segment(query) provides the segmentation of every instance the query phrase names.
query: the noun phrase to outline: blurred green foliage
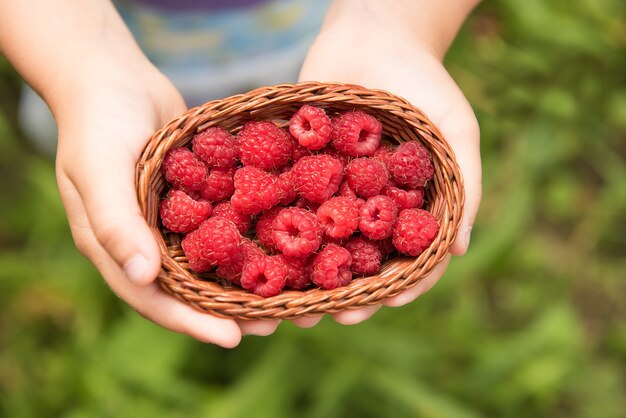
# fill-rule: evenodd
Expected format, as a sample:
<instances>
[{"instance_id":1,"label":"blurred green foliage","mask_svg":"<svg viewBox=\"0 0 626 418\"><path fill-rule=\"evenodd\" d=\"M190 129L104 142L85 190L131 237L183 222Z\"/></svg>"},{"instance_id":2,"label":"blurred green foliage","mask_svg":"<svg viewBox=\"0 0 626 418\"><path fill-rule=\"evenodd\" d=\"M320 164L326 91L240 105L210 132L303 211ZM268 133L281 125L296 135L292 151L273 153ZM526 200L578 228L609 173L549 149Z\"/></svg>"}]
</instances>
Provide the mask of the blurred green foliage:
<instances>
[{"instance_id":1,"label":"blurred green foliage","mask_svg":"<svg viewBox=\"0 0 626 418\"><path fill-rule=\"evenodd\" d=\"M14 116L20 81L5 61L0 63L0 288L0 416L15 418L40 417L222 417L420 417L429 418L520 417L617 418L626 416L626 4L623 0L502 0L483 3L466 24L447 58L447 65L473 105L481 123L484 173L484 197L468 255L454 260L446 276L432 291L407 307L383 310L361 326L343 327L328 319L306 331L284 322L270 338L246 337L238 349L230 351L202 344L164 330L141 318L111 293L90 264L75 251L55 185L53 162L36 152L22 139Z\"/></svg>"}]
</instances>

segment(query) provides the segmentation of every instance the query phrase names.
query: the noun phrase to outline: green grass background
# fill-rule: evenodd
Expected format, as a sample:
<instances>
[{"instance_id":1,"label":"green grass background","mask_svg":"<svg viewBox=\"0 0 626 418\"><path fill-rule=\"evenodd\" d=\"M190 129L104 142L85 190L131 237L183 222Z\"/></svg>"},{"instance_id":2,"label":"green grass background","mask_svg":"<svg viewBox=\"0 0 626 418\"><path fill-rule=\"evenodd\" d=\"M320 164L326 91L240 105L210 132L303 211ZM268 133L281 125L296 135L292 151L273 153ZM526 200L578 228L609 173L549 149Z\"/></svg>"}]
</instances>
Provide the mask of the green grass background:
<instances>
[{"instance_id":1,"label":"green grass background","mask_svg":"<svg viewBox=\"0 0 626 418\"><path fill-rule=\"evenodd\" d=\"M407 307L383 309L365 324L345 328L326 318L319 326L305 331L285 322L271 338L246 337L239 348L230 351L202 344L162 329L140 317L113 295L92 266L75 251L55 184L53 162L25 142L15 122L19 80L5 61L0 67L0 416L13 418L40 417L86 418L91 417L316 417L423 417L434 418L515 417L626 418L626 3L622 0L502 0L485 2L468 20L447 59L448 67L474 107L481 125L484 174L484 197L468 255L453 260L448 272L434 289Z\"/></svg>"}]
</instances>

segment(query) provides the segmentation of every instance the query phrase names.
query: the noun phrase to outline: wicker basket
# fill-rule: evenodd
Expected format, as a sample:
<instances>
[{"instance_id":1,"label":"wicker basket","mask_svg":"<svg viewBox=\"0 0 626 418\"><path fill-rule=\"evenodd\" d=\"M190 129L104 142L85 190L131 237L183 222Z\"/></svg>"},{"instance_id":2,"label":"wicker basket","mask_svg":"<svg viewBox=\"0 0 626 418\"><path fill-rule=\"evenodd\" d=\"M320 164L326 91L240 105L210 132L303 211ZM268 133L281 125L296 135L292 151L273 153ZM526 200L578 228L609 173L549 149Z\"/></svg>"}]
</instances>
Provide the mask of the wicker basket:
<instances>
[{"instance_id":1,"label":"wicker basket","mask_svg":"<svg viewBox=\"0 0 626 418\"><path fill-rule=\"evenodd\" d=\"M453 152L434 125L417 109L404 100L385 91L371 90L352 85L305 82L264 87L247 93L209 102L199 107L191 109L155 133L148 143L137 165L136 184L140 206L156 238L162 254L162 267L158 279L163 289L196 309L219 316L242 319L291 319L358 308L378 303L415 285L433 269L446 255L449 247L455 238L458 225L461 218L464 199L461 176ZM346 286L331 290L286 291L274 297L262 298L238 287L225 284L210 275L199 275L191 272L180 244L180 235L167 232L161 227L158 215L158 205L167 185L160 170L164 155L171 148L188 144L196 132L211 126L219 126L236 133L246 121L253 119L288 120L304 103L324 108L329 114L361 108L383 123L383 137L399 142L416 140L422 142L431 152L435 169L434 177L427 187L426 196L427 208L437 219L440 225L440 232L430 247L417 258L395 257L385 262L379 275L355 279Z\"/></svg>"}]
</instances>

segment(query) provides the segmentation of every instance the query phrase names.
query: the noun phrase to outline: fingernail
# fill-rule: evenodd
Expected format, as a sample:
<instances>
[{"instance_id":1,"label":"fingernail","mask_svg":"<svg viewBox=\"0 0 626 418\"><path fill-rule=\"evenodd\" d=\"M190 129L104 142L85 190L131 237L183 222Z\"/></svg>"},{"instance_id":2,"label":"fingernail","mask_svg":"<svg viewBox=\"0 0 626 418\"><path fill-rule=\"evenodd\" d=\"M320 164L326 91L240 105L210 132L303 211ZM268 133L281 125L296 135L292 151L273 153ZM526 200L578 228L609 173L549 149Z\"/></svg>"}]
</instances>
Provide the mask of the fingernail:
<instances>
[{"instance_id":1,"label":"fingernail","mask_svg":"<svg viewBox=\"0 0 626 418\"><path fill-rule=\"evenodd\" d=\"M469 226L467 229L465 237L466 243L466 247L468 248L470 243L472 228L472 226Z\"/></svg>"},{"instance_id":2,"label":"fingernail","mask_svg":"<svg viewBox=\"0 0 626 418\"><path fill-rule=\"evenodd\" d=\"M141 253L137 253L125 264L124 269L125 274L130 281L136 284L140 283L144 280L145 276L148 266L148 261L146 257Z\"/></svg>"}]
</instances>

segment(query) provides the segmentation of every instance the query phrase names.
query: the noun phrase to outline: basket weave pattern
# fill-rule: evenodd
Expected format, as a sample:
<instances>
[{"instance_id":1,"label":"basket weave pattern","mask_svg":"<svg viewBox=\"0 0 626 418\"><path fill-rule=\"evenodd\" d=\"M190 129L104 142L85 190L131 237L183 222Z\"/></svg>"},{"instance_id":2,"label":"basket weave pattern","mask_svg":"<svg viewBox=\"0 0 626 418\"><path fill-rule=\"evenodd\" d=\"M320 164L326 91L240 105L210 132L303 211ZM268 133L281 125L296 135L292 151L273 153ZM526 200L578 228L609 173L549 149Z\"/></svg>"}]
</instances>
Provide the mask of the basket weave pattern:
<instances>
[{"instance_id":1,"label":"basket weave pattern","mask_svg":"<svg viewBox=\"0 0 626 418\"><path fill-rule=\"evenodd\" d=\"M219 316L242 319L290 319L354 309L378 303L413 286L430 273L437 264L447 255L449 247L454 240L461 217L464 199L461 174L452 151L435 126L418 110L405 100L384 91L372 90L353 85L305 82L264 87L247 93L209 102L199 107L191 109L155 133L148 143L137 165L136 182L139 203L146 219L156 238L162 255L162 266L158 279L163 289L196 309ZM160 171L163 158L170 148L187 145L197 132L211 126L220 126L231 132L236 132L249 120L288 120L304 103L323 108L331 117L334 113L360 109L377 118L383 125L383 137L398 142L418 140L428 148L432 155L435 173L426 190L427 208L439 222L440 230L430 248L416 258L396 256L384 263L380 274L370 277L356 278L346 286L331 290L284 291L277 296L262 298L240 288L227 284L210 274L198 274L191 272L180 244L181 236L165 231L159 221L158 206L167 185Z\"/></svg>"}]
</instances>

